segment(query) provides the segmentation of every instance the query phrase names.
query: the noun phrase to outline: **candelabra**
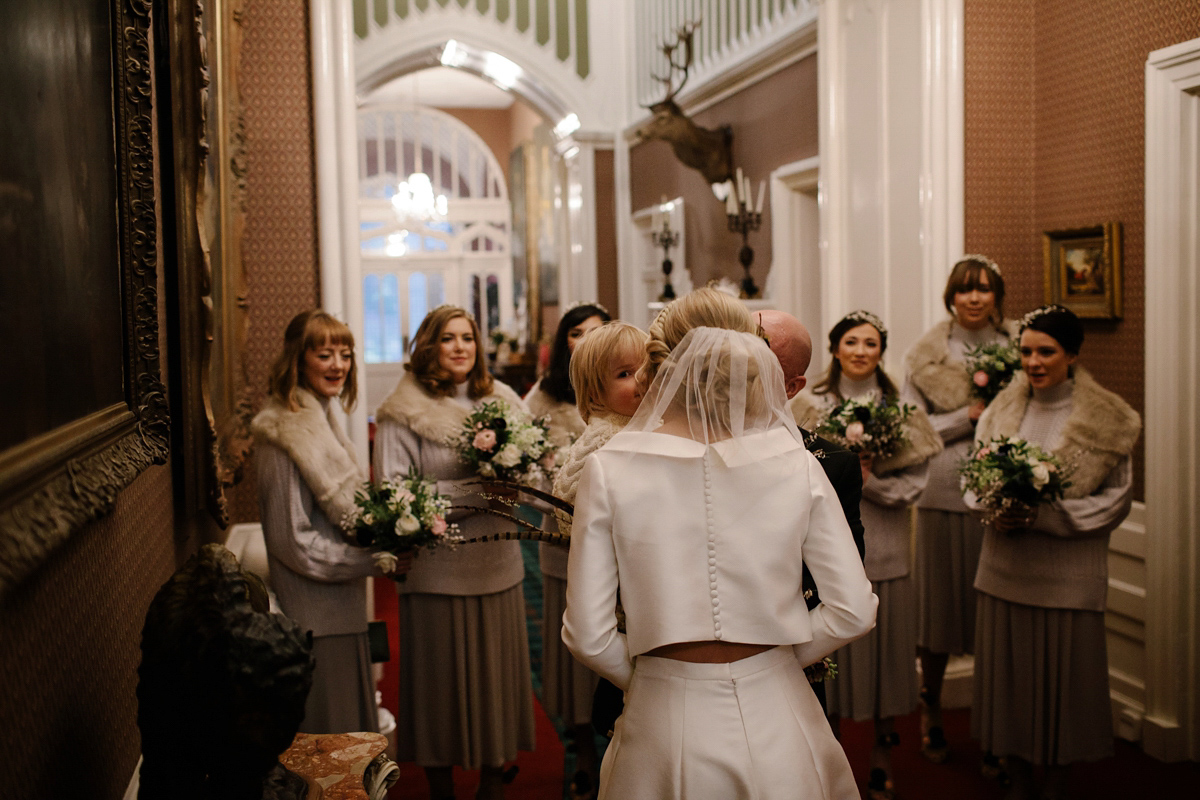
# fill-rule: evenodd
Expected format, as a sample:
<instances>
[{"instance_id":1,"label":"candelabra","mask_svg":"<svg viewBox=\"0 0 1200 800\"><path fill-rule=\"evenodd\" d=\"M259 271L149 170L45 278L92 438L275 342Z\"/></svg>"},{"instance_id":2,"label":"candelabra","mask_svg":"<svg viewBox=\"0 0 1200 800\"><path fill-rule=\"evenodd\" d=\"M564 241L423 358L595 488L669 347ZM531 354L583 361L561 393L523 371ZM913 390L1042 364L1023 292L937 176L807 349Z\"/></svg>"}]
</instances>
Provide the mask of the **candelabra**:
<instances>
[{"instance_id":1,"label":"candelabra","mask_svg":"<svg viewBox=\"0 0 1200 800\"><path fill-rule=\"evenodd\" d=\"M738 254L738 260L744 271L744 277L741 283L741 296L747 299L757 298L761 291L754 281L750 271L755 253L748 243L749 234L758 230L761 226L762 212L765 190L765 181L761 181L756 204L750 205L750 181L743 174L742 169L737 168L736 182L726 181L727 192L725 199L728 224L728 230L741 235L743 242Z\"/></svg>"},{"instance_id":2,"label":"candelabra","mask_svg":"<svg viewBox=\"0 0 1200 800\"><path fill-rule=\"evenodd\" d=\"M676 293L671 282L671 273L673 269L673 263L669 256L670 249L677 246L680 240L680 232L671 230L669 216L664 213L662 231L651 231L651 238L654 245L663 249L663 258L661 266L664 277L664 287L658 298L659 302L666 302L676 298Z\"/></svg>"}]
</instances>

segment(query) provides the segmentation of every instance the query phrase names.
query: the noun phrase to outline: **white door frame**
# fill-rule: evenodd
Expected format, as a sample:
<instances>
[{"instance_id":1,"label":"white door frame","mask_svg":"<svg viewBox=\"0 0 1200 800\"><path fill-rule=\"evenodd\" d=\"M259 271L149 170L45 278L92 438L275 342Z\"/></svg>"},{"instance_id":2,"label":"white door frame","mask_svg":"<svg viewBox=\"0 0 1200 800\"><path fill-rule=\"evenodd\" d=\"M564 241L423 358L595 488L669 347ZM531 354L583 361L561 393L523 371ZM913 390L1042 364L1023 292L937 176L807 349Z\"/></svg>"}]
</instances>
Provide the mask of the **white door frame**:
<instances>
[{"instance_id":1,"label":"white door frame","mask_svg":"<svg viewBox=\"0 0 1200 800\"><path fill-rule=\"evenodd\" d=\"M1146 127L1145 136L1145 414L1147 565L1146 675L1146 714L1143 721L1144 749L1162 760L1200 759L1200 581L1200 506L1195 489L1200 481L1200 294L1196 276L1200 274L1200 38L1149 53L1145 68Z\"/></svg>"}]
</instances>

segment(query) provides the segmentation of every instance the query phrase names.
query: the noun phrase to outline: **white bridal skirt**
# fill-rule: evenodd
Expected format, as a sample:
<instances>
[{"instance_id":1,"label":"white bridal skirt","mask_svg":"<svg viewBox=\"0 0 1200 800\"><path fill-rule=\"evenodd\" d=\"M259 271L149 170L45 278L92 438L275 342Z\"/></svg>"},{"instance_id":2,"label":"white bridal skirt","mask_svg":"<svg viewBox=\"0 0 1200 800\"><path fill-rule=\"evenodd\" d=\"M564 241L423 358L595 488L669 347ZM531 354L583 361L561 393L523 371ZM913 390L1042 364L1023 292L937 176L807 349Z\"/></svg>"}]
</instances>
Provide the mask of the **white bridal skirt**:
<instances>
[{"instance_id":1,"label":"white bridal skirt","mask_svg":"<svg viewBox=\"0 0 1200 800\"><path fill-rule=\"evenodd\" d=\"M637 657L623 715L617 721L613 739L605 754L600 773L600 800L667 800L671 798L726 800L798 800L804 798L855 800L859 795L847 758L832 733L819 704L790 647L780 647L728 664L701 664L644 656Z\"/></svg>"}]
</instances>

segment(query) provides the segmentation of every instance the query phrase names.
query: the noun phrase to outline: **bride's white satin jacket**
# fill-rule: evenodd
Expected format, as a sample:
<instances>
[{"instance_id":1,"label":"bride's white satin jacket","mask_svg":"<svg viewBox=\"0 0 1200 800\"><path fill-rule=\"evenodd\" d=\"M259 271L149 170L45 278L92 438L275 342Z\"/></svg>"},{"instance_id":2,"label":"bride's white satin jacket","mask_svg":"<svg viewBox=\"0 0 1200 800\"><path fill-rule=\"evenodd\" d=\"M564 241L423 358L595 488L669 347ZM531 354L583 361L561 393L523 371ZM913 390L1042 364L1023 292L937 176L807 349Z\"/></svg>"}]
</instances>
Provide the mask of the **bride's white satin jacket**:
<instances>
[{"instance_id":1,"label":"bride's white satin jacket","mask_svg":"<svg viewBox=\"0 0 1200 800\"><path fill-rule=\"evenodd\" d=\"M784 428L707 445L693 440L654 432L622 432L587 460L578 486L568 568L567 604L561 639L581 662L623 689L629 686L635 656L669 643L714 640L758 644L791 645L801 665L811 664L872 629L877 604L834 490L814 456ZM806 562L817 583L822 602L809 612L801 588L802 562ZM627 634L618 633L615 610L618 584L627 622Z\"/></svg>"}]
</instances>

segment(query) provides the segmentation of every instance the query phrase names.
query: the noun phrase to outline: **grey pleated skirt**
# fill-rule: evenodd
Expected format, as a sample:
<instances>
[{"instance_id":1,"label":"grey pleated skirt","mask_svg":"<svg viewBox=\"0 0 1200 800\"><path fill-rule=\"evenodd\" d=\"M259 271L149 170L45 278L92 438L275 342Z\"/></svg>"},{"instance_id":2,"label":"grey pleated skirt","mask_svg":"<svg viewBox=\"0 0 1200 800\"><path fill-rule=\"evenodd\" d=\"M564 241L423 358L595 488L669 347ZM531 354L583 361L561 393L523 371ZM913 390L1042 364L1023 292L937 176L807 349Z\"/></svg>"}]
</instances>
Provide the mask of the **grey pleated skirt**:
<instances>
[{"instance_id":1,"label":"grey pleated skirt","mask_svg":"<svg viewBox=\"0 0 1200 800\"><path fill-rule=\"evenodd\" d=\"M1113 734L1106 651L1106 639L1103 612L1046 608L1015 604L980 592L975 659L972 733L984 749L1001 756L1015 755L1037 765L1061 765L1104 758L1113 754Z\"/></svg>"},{"instance_id":2,"label":"grey pleated skirt","mask_svg":"<svg viewBox=\"0 0 1200 800\"><path fill-rule=\"evenodd\" d=\"M313 685L306 702L304 719L300 727L302 733L320 733L378 732L378 714L366 632L359 634L322 636L313 638L313 653L315 664Z\"/></svg>"},{"instance_id":3,"label":"grey pleated skirt","mask_svg":"<svg viewBox=\"0 0 1200 800\"><path fill-rule=\"evenodd\" d=\"M971 514L918 508L914 577L916 584L918 611L917 643L933 652L959 655L973 653L975 637L976 595L974 583L980 555L984 528L981 522Z\"/></svg>"},{"instance_id":4,"label":"grey pleated skirt","mask_svg":"<svg viewBox=\"0 0 1200 800\"><path fill-rule=\"evenodd\" d=\"M915 661L916 635L916 596L912 577L906 576L895 580L872 582L872 587L879 600L876 627L864 637L837 651L832 657L837 665L837 676L826 684L826 697L829 714L860 720L898 716L911 712L918 704L918 682Z\"/></svg>"},{"instance_id":5,"label":"grey pleated skirt","mask_svg":"<svg viewBox=\"0 0 1200 800\"><path fill-rule=\"evenodd\" d=\"M509 590L482 596L400 594L400 678L397 729L397 761L411 761L423 767L460 766L470 769L499 765L516 758L518 750L533 750L535 740L532 687L522 588L519 584Z\"/></svg>"},{"instance_id":6,"label":"grey pleated skirt","mask_svg":"<svg viewBox=\"0 0 1200 800\"><path fill-rule=\"evenodd\" d=\"M543 573L543 606L542 705L549 715L560 718L566 725L581 725L590 723L593 697L598 681L598 676L575 659L561 640L562 617L566 604L566 581Z\"/></svg>"}]
</instances>

